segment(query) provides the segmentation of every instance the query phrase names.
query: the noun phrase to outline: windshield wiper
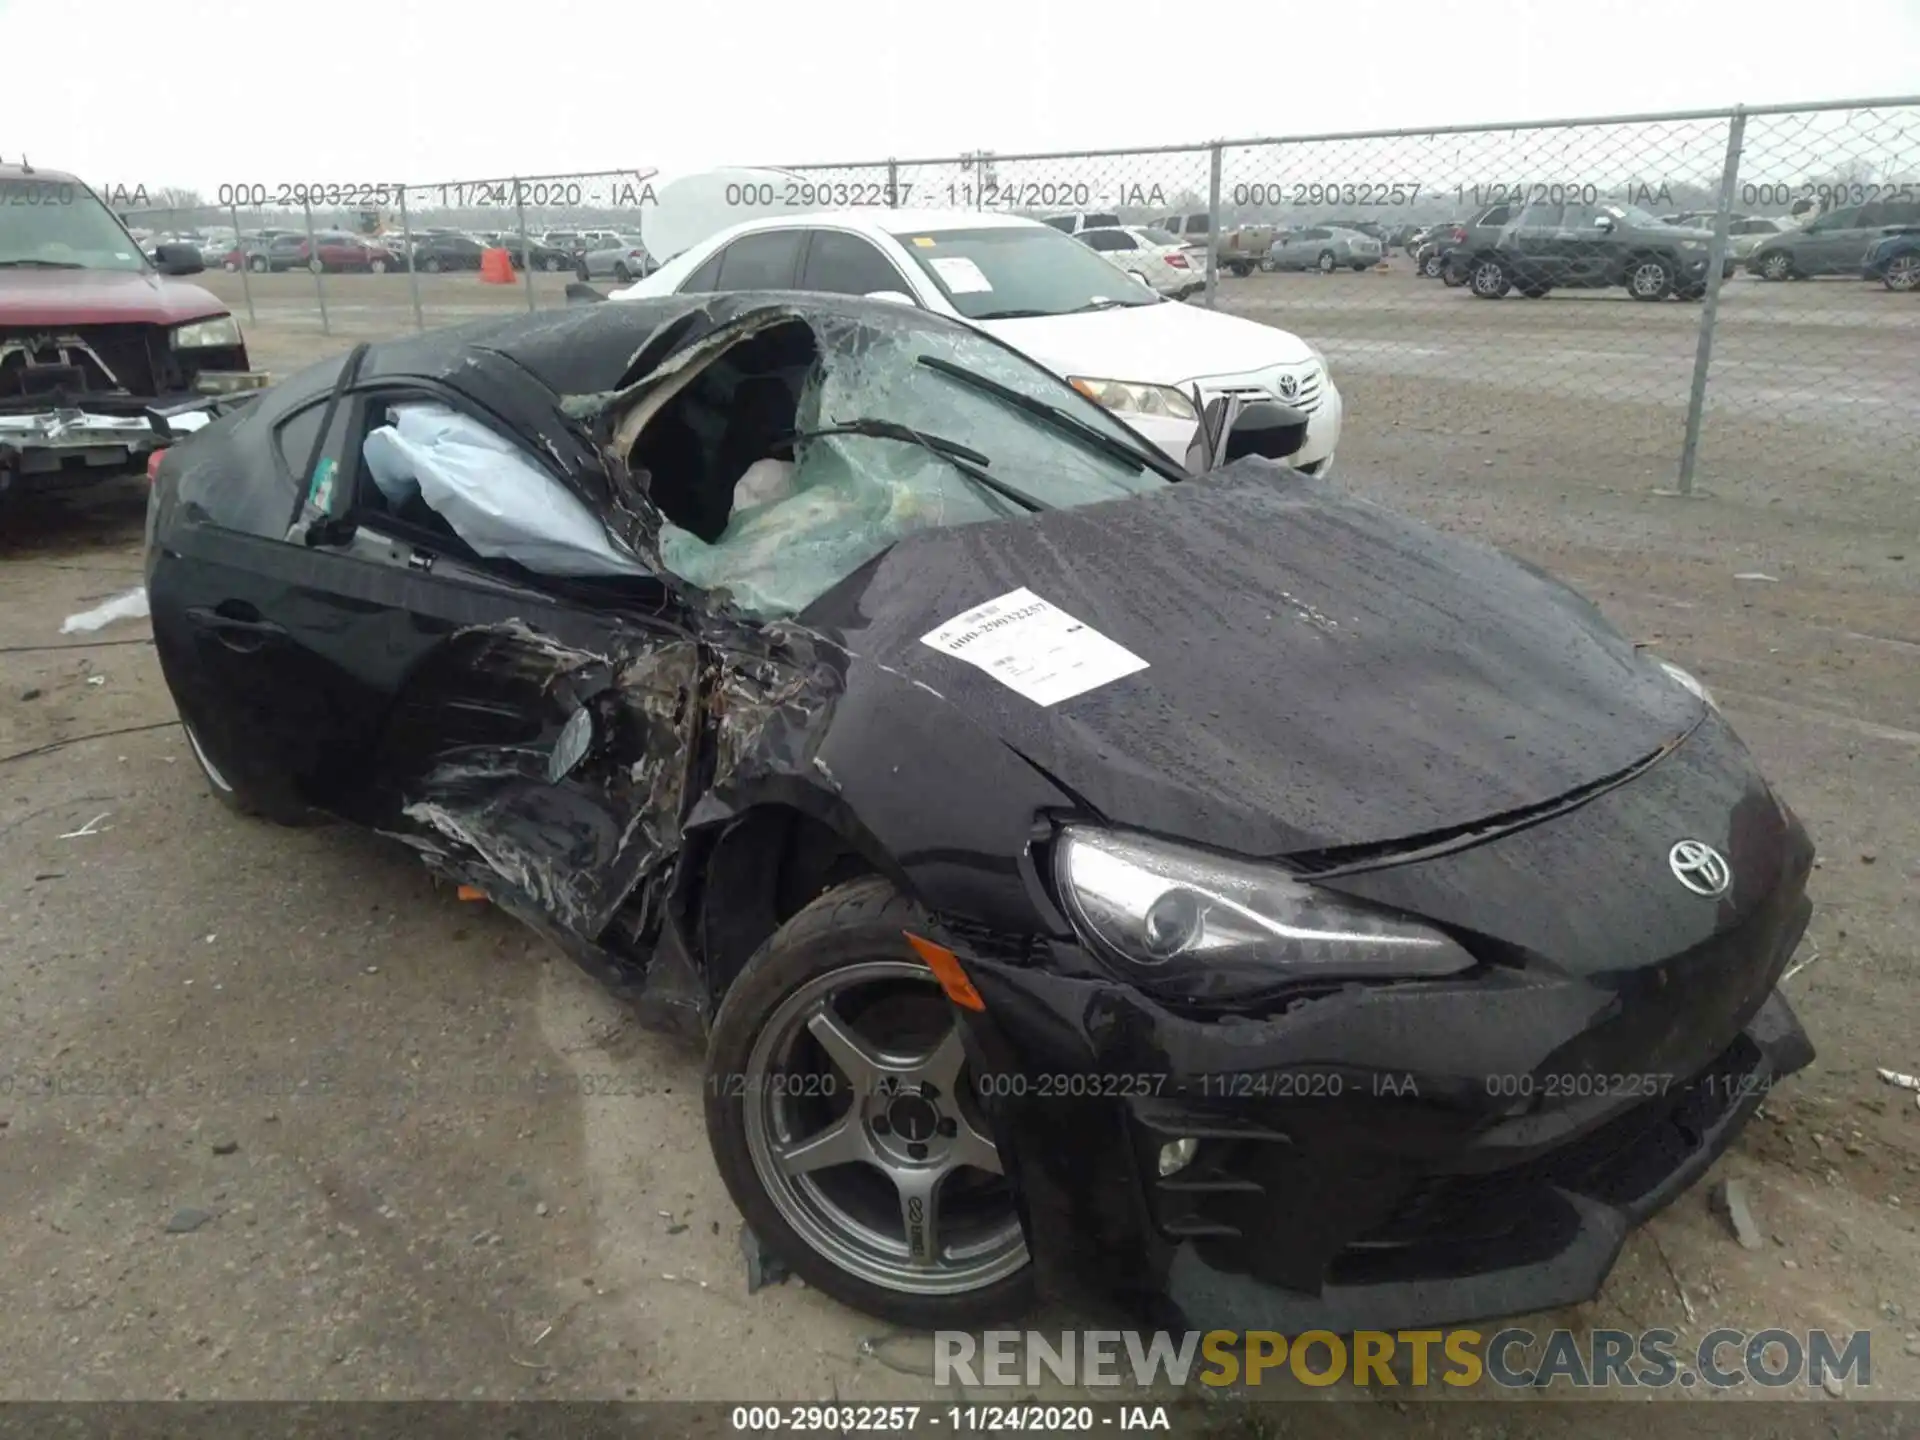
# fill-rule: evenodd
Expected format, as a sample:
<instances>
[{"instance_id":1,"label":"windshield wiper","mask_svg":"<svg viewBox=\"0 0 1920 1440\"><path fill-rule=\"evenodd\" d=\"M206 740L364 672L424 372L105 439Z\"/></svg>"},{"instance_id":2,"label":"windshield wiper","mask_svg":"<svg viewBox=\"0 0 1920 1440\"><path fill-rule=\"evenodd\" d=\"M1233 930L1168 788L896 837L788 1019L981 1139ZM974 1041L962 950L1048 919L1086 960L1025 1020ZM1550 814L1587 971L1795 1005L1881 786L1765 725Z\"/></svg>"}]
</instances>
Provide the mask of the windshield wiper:
<instances>
[{"instance_id":1,"label":"windshield wiper","mask_svg":"<svg viewBox=\"0 0 1920 1440\"><path fill-rule=\"evenodd\" d=\"M1154 300L1131 301L1108 297L1098 297L1085 304L1061 313L1075 314L1109 310L1117 308L1138 308L1146 304L1158 302L1158 297Z\"/></svg>"},{"instance_id":2,"label":"windshield wiper","mask_svg":"<svg viewBox=\"0 0 1920 1440\"><path fill-rule=\"evenodd\" d=\"M1104 433L1078 420L1059 408L938 356L924 354L917 356L917 363L995 397L1046 422L1060 432L1105 455L1132 465L1136 469L1150 469L1173 481L1183 481L1191 477L1156 452L1150 453Z\"/></svg>"},{"instance_id":3,"label":"windshield wiper","mask_svg":"<svg viewBox=\"0 0 1920 1440\"><path fill-rule=\"evenodd\" d=\"M895 422L876 417L868 417L794 433L794 439L801 440L837 435L855 435L895 440L918 445L944 460L994 495L1029 514L1050 508L1029 494L988 474L985 467L991 463L989 457L960 443Z\"/></svg>"},{"instance_id":4,"label":"windshield wiper","mask_svg":"<svg viewBox=\"0 0 1920 1440\"><path fill-rule=\"evenodd\" d=\"M1016 318L1036 318L1056 316L1062 312L1032 308L1016 308L982 312L967 318L975 320L996 320Z\"/></svg>"},{"instance_id":5,"label":"windshield wiper","mask_svg":"<svg viewBox=\"0 0 1920 1440\"><path fill-rule=\"evenodd\" d=\"M23 267L65 269L83 269L87 267L77 262L68 262L31 258L0 260L0 267Z\"/></svg>"}]
</instances>

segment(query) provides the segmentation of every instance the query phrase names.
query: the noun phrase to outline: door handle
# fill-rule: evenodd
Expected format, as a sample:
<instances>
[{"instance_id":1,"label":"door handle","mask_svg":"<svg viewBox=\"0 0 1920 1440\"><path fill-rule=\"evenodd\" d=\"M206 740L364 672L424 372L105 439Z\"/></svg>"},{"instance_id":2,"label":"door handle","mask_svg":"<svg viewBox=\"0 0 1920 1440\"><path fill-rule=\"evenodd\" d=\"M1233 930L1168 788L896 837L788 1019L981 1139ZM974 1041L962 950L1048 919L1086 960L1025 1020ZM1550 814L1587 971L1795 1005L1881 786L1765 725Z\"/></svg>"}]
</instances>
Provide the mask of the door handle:
<instances>
[{"instance_id":1,"label":"door handle","mask_svg":"<svg viewBox=\"0 0 1920 1440\"><path fill-rule=\"evenodd\" d=\"M227 602L220 608L193 607L185 611L189 621L202 629L212 632L220 642L236 652L247 653L258 651L269 643L284 638L287 634L285 627L261 617L255 608L242 602Z\"/></svg>"}]
</instances>

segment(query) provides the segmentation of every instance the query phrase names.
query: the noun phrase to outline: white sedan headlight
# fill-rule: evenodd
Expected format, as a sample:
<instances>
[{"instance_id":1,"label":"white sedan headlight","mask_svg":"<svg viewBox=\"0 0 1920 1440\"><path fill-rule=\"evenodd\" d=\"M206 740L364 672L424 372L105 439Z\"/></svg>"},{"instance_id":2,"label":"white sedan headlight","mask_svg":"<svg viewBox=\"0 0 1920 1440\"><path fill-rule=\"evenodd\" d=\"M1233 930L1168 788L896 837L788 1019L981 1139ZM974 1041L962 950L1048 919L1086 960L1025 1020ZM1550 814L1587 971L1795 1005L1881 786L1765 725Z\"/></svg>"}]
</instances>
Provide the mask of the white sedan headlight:
<instances>
[{"instance_id":1,"label":"white sedan headlight","mask_svg":"<svg viewBox=\"0 0 1920 1440\"><path fill-rule=\"evenodd\" d=\"M171 342L174 348L189 349L239 346L242 342L242 336L236 320L229 314L180 326L173 330Z\"/></svg>"},{"instance_id":2,"label":"white sedan headlight","mask_svg":"<svg viewBox=\"0 0 1920 1440\"><path fill-rule=\"evenodd\" d=\"M1673 680L1712 708L1717 709L1717 702L1711 692L1699 679L1680 667L1664 660L1656 660L1659 668Z\"/></svg>"},{"instance_id":3,"label":"white sedan headlight","mask_svg":"<svg viewBox=\"0 0 1920 1440\"><path fill-rule=\"evenodd\" d=\"M1158 384L1085 377L1070 377L1069 383L1082 394L1113 411L1189 421L1197 420L1198 416L1190 400L1177 388Z\"/></svg>"},{"instance_id":4,"label":"white sedan headlight","mask_svg":"<svg viewBox=\"0 0 1920 1440\"><path fill-rule=\"evenodd\" d=\"M1441 977L1475 968L1476 959L1451 937L1409 915L1355 901L1300 881L1274 865L1075 824L1062 830L1054 849L1055 884L1077 933L1114 973L1168 999L1217 1002L1247 1000L1291 984Z\"/></svg>"}]
</instances>

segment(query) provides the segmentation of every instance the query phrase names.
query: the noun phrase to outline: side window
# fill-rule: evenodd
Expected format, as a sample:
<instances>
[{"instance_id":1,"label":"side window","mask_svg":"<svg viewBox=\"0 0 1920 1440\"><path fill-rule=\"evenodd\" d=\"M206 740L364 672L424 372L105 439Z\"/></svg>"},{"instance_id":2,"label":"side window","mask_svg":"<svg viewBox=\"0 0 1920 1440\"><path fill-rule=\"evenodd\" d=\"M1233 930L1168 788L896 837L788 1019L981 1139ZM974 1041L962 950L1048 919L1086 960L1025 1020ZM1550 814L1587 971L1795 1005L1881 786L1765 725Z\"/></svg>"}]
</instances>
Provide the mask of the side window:
<instances>
[{"instance_id":1,"label":"side window","mask_svg":"<svg viewBox=\"0 0 1920 1440\"><path fill-rule=\"evenodd\" d=\"M1576 229L1591 229L1600 213L1597 205L1589 203L1568 203L1564 207L1559 223L1563 228Z\"/></svg>"},{"instance_id":2,"label":"side window","mask_svg":"<svg viewBox=\"0 0 1920 1440\"><path fill-rule=\"evenodd\" d=\"M1857 227L1859 223L1860 207L1850 207L1830 212L1817 219L1807 227L1809 231L1824 232Z\"/></svg>"},{"instance_id":3,"label":"side window","mask_svg":"<svg viewBox=\"0 0 1920 1440\"><path fill-rule=\"evenodd\" d=\"M1860 207L1858 219L1855 223L1862 228L1872 228L1887 223L1886 214L1889 207L1878 202L1866 204Z\"/></svg>"},{"instance_id":4,"label":"side window","mask_svg":"<svg viewBox=\"0 0 1920 1440\"><path fill-rule=\"evenodd\" d=\"M678 294L710 293L716 290L718 275L724 252L717 252L680 286Z\"/></svg>"},{"instance_id":5,"label":"side window","mask_svg":"<svg viewBox=\"0 0 1920 1440\"><path fill-rule=\"evenodd\" d=\"M787 230L748 234L737 239L722 253L718 278L712 288L724 292L786 289L794 285L802 231Z\"/></svg>"},{"instance_id":6,"label":"side window","mask_svg":"<svg viewBox=\"0 0 1920 1440\"><path fill-rule=\"evenodd\" d=\"M1520 213L1517 221L1519 228L1533 230L1559 228L1564 205L1556 203L1542 203L1525 206Z\"/></svg>"},{"instance_id":7,"label":"side window","mask_svg":"<svg viewBox=\"0 0 1920 1440\"><path fill-rule=\"evenodd\" d=\"M308 479L307 470L326 407L326 401L323 397L282 421L275 433L275 444L288 476L296 483L303 484ZM351 407L343 403L340 409L343 413Z\"/></svg>"},{"instance_id":8,"label":"side window","mask_svg":"<svg viewBox=\"0 0 1920 1440\"><path fill-rule=\"evenodd\" d=\"M838 231L814 230L798 284L804 290L851 295L863 295L884 290L913 292L893 265L869 242L857 236Z\"/></svg>"},{"instance_id":9,"label":"side window","mask_svg":"<svg viewBox=\"0 0 1920 1440\"><path fill-rule=\"evenodd\" d=\"M1210 230L1210 217L1204 213L1189 215L1186 220L1186 232L1190 234L1207 234Z\"/></svg>"},{"instance_id":10,"label":"side window","mask_svg":"<svg viewBox=\"0 0 1920 1440\"><path fill-rule=\"evenodd\" d=\"M1074 233L1074 216L1058 216L1056 217L1049 217L1043 222L1051 227L1069 234Z\"/></svg>"},{"instance_id":11,"label":"side window","mask_svg":"<svg viewBox=\"0 0 1920 1440\"><path fill-rule=\"evenodd\" d=\"M1913 225L1920 224L1920 201L1890 201L1883 204L1883 217L1880 223L1884 225Z\"/></svg>"},{"instance_id":12,"label":"side window","mask_svg":"<svg viewBox=\"0 0 1920 1440\"><path fill-rule=\"evenodd\" d=\"M1081 237L1090 247L1103 252L1110 252L1134 249L1138 248L1132 237L1121 231L1099 230L1086 233Z\"/></svg>"}]
</instances>

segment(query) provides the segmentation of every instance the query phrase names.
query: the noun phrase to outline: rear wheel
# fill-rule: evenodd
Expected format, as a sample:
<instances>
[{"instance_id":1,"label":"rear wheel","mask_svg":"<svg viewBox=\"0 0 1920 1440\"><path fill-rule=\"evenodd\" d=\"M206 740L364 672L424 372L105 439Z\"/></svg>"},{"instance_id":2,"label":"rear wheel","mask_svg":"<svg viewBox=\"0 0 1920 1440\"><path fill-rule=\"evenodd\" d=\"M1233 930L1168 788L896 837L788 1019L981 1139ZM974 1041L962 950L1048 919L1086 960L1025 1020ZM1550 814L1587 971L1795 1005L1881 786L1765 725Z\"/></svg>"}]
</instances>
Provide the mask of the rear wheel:
<instances>
[{"instance_id":1,"label":"rear wheel","mask_svg":"<svg viewBox=\"0 0 1920 1440\"><path fill-rule=\"evenodd\" d=\"M1337 259L1331 250L1321 251L1317 259L1317 268L1323 274L1331 274L1337 267Z\"/></svg>"},{"instance_id":2,"label":"rear wheel","mask_svg":"<svg viewBox=\"0 0 1920 1440\"><path fill-rule=\"evenodd\" d=\"M376 274L385 274L389 268L386 260L382 258L375 258L369 264L369 272Z\"/></svg>"},{"instance_id":3,"label":"rear wheel","mask_svg":"<svg viewBox=\"0 0 1920 1440\"><path fill-rule=\"evenodd\" d=\"M1420 262L1420 272L1423 277L1431 279L1440 277L1444 268L1442 260L1438 255L1430 255L1424 260Z\"/></svg>"},{"instance_id":4,"label":"rear wheel","mask_svg":"<svg viewBox=\"0 0 1920 1440\"><path fill-rule=\"evenodd\" d=\"M1897 256L1887 263L1882 277L1885 288L1891 291L1910 292L1920 288L1920 254L1910 253Z\"/></svg>"},{"instance_id":5,"label":"rear wheel","mask_svg":"<svg viewBox=\"0 0 1920 1440\"><path fill-rule=\"evenodd\" d=\"M1369 262L1362 261L1352 263L1351 267L1356 273L1363 272L1369 268Z\"/></svg>"},{"instance_id":6,"label":"rear wheel","mask_svg":"<svg viewBox=\"0 0 1920 1440\"><path fill-rule=\"evenodd\" d=\"M1759 272L1762 278L1769 281L1783 281L1794 277L1795 267L1791 253L1784 251L1774 251L1764 256L1759 265Z\"/></svg>"},{"instance_id":7,"label":"rear wheel","mask_svg":"<svg viewBox=\"0 0 1920 1440\"><path fill-rule=\"evenodd\" d=\"M615 265L613 271L614 278L621 283L630 283L633 278L631 272L623 261ZM582 279L587 277L584 273L584 266Z\"/></svg>"},{"instance_id":8,"label":"rear wheel","mask_svg":"<svg viewBox=\"0 0 1920 1440\"><path fill-rule=\"evenodd\" d=\"M1472 263L1468 277L1472 292L1477 298L1492 299L1504 298L1512 289L1512 279L1504 263L1496 257L1486 256Z\"/></svg>"},{"instance_id":9,"label":"rear wheel","mask_svg":"<svg viewBox=\"0 0 1920 1440\"><path fill-rule=\"evenodd\" d=\"M566 268L566 262L558 256L551 256L543 264L543 268L549 272L558 272Z\"/></svg>"},{"instance_id":10,"label":"rear wheel","mask_svg":"<svg viewBox=\"0 0 1920 1440\"><path fill-rule=\"evenodd\" d=\"M265 256L257 255L250 258L248 262L248 268L256 273L266 273L269 268L269 261Z\"/></svg>"},{"instance_id":11,"label":"rear wheel","mask_svg":"<svg viewBox=\"0 0 1920 1440\"><path fill-rule=\"evenodd\" d=\"M740 972L715 1018L707 1063L705 1105L708 1134L723 1180L752 1230L808 1282L839 1301L897 1324L926 1329L965 1328L1018 1317L1034 1299L1032 1267L1014 1195L977 1100L954 1010L932 973L902 942L902 931L919 920L917 908L884 880L862 879L826 892L782 926Z\"/></svg>"},{"instance_id":12,"label":"rear wheel","mask_svg":"<svg viewBox=\"0 0 1920 1440\"><path fill-rule=\"evenodd\" d=\"M422 260L420 268L427 273L439 273L442 269L442 262L438 257L430 256Z\"/></svg>"},{"instance_id":13,"label":"rear wheel","mask_svg":"<svg viewBox=\"0 0 1920 1440\"><path fill-rule=\"evenodd\" d=\"M1674 290L1674 297L1678 300L1685 302L1697 302L1704 299L1707 287L1703 283Z\"/></svg>"},{"instance_id":14,"label":"rear wheel","mask_svg":"<svg viewBox=\"0 0 1920 1440\"><path fill-rule=\"evenodd\" d=\"M1650 302L1664 300L1673 290L1673 270L1666 261L1656 256L1643 256L1629 263L1625 279L1626 288L1633 299Z\"/></svg>"}]
</instances>

